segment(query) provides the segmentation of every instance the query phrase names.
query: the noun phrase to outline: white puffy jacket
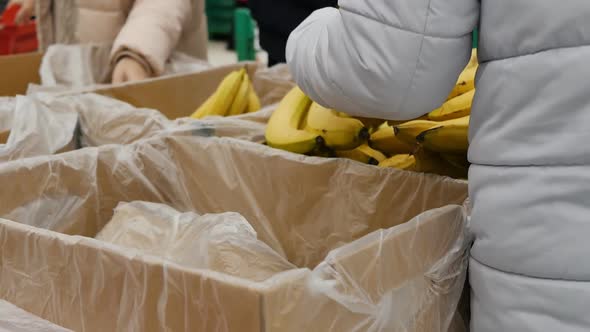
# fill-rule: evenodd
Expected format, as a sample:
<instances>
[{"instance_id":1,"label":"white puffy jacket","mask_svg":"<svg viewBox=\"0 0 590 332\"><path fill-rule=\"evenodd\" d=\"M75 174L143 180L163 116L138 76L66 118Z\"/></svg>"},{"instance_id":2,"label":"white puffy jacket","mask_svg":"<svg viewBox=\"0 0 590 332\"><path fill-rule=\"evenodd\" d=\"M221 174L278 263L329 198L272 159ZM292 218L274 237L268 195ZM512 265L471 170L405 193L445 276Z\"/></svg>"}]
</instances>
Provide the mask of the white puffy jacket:
<instances>
[{"instance_id":1,"label":"white puffy jacket","mask_svg":"<svg viewBox=\"0 0 590 332\"><path fill-rule=\"evenodd\" d=\"M417 117L439 106L445 99L470 54L471 32L479 21L480 35L478 89L472 110L469 158L473 165L470 171L470 194L473 205L471 227L475 240L471 253L470 278L472 289L472 332L511 332L546 331L575 332L590 331L590 258L590 128L590 86L586 84L590 75L590 0L340 0L340 9L325 9L315 12L291 35L287 48L287 58L296 81L307 94L320 103L355 115L399 120Z\"/></svg>"}]
</instances>

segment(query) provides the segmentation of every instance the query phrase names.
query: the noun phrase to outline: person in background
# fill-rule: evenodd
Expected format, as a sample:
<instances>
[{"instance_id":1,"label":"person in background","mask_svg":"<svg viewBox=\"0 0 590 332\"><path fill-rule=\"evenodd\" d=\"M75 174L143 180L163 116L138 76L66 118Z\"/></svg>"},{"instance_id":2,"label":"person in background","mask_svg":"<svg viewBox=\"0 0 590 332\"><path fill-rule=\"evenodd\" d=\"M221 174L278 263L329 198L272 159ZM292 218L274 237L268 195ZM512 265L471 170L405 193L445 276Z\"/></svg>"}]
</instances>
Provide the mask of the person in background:
<instances>
[{"instance_id":1,"label":"person in background","mask_svg":"<svg viewBox=\"0 0 590 332\"><path fill-rule=\"evenodd\" d=\"M289 35L300 23L316 9L337 5L338 0L248 0L248 5L252 12L253 17L257 21L259 29L259 35L261 47L269 54L269 66L279 63L285 63L285 49Z\"/></svg>"},{"instance_id":2,"label":"person in background","mask_svg":"<svg viewBox=\"0 0 590 332\"><path fill-rule=\"evenodd\" d=\"M162 74L165 63L175 49L195 57L206 60L207 56L207 35L206 18L204 14L204 0L40 0L15 0L22 6L16 18L17 23L22 23L36 16L41 51L55 43L113 43L111 54L111 63L113 67L112 82L117 83L143 79Z\"/></svg>"},{"instance_id":3,"label":"person in background","mask_svg":"<svg viewBox=\"0 0 590 332\"><path fill-rule=\"evenodd\" d=\"M469 268L471 295L471 332L531 332L546 331L575 332L590 331L590 265L588 257L590 250L590 146L590 87L587 83L590 76L590 46L590 0L430 0L340 0L340 8L317 10L291 34L287 47L287 59L295 81L316 102L353 115L394 120L405 120L418 117L440 106L448 95L471 54L471 32L479 25L477 89L471 114L469 159L472 164L469 175L469 187L472 209L469 230L474 238Z\"/></svg>"}]
</instances>

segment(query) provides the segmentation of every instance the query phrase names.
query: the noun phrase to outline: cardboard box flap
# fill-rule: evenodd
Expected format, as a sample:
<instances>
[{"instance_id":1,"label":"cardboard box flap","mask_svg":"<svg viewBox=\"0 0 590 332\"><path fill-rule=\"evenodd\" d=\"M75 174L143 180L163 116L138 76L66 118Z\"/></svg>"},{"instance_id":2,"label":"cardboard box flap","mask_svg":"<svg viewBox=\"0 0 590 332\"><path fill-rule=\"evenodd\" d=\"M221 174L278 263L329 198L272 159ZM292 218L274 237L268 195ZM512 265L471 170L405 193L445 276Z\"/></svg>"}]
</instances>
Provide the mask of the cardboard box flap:
<instances>
[{"instance_id":1,"label":"cardboard box flap","mask_svg":"<svg viewBox=\"0 0 590 332\"><path fill-rule=\"evenodd\" d=\"M14 96L20 94L25 94L30 83L40 83L39 67L42 59L42 53L31 53L29 54L12 55L4 56L0 56L0 70L2 79L0 79L0 96Z\"/></svg>"},{"instance_id":2,"label":"cardboard box flap","mask_svg":"<svg viewBox=\"0 0 590 332\"><path fill-rule=\"evenodd\" d=\"M260 331L260 321L257 312L260 300L257 292L234 278L195 270L186 269L158 258L143 255L136 251L105 244L93 239L65 235L0 219L0 242L4 244L0 255L1 297L16 304L32 313L75 331Z\"/></svg>"},{"instance_id":3,"label":"cardboard box flap","mask_svg":"<svg viewBox=\"0 0 590 332\"><path fill-rule=\"evenodd\" d=\"M446 331L453 322L453 332L464 327L462 323L453 321L467 271L469 241L465 236L465 218L464 209L456 204L428 211L406 223L384 230L379 230L334 250L311 272L267 292L263 298L266 330L289 331L377 331L387 327L387 331Z\"/></svg>"}]
</instances>

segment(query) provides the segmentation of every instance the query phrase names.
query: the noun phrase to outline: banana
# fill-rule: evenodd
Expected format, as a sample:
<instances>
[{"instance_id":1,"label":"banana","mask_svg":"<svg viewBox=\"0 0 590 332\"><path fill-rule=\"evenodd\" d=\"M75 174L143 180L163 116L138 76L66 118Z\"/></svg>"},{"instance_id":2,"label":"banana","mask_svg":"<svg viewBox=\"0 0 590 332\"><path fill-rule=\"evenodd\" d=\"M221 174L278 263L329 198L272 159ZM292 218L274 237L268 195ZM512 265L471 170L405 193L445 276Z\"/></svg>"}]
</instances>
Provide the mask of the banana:
<instances>
[{"instance_id":1,"label":"banana","mask_svg":"<svg viewBox=\"0 0 590 332\"><path fill-rule=\"evenodd\" d=\"M477 48L473 48L470 60L467 66L465 67L468 68L477 67L478 65L478 55Z\"/></svg>"},{"instance_id":2,"label":"banana","mask_svg":"<svg viewBox=\"0 0 590 332\"><path fill-rule=\"evenodd\" d=\"M405 154L410 153L414 150L414 146L405 142L401 140L395 135L393 127L389 126L387 122L384 122L370 137L370 146L376 149L389 155L401 154Z\"/></svg>"},{"instance_id":3,"label":"banana","mask_svg":"<svg viewBox=\"0 0 590 332\"><path fill-rule=\"evenodd\" d=\"M455 86L449 95L447 100L454 98L472 90L475 89L475 79L478 67L477 61L474 65L470 62L468 65L460 75L457 81Z\"/></svg>"},{"instance_id":4,"label":"banana","mask_svg":"<svg viewBox=\"0 0 590 332\"><path fill-rule=\"evenodd\" d=\"M458 167L448 162L443 158L441 154L436 153L422 149L417 150L415 155L416 159L416 171L425 173L429 173L456 178L467 178L468 168L462 167Z\"/></svg>"},{"instance_id":5,"label":"banana","mask_svg":"<svg viewBox=\"0 0 590 332\"><path fill-rule=\"evenodd\" d=\"M268 145L272 147L303 154L311 152L320 143L324 140L316 134L310 133L302 129L304 123L307 116L308 110L312 102L298 87L295 87L283 98L278 107L269 119L266 130L265 135Z\"/></svg>"},{"instance_id":6,"label":"banana","mask_svg":"<svg viewBox=\"0 0 590 332\"><path fill-rule=\"evenodd\" d=\"M241 80L239 88L231 105L227 113L227 116L239 115L247 111L248 103L248 98L250 90L250 81L247 73L244 73Z\"/></svg>"},{"instance_id":7,"label":"banana","mask_svg":"<svg viewBox=\"0 0 590 332\"><path fill-rule=\"evenodd\" d=\"M363 123L365 127L369 128L369 130L375 129L381 125L384 121L385 120L372 118L360 117L354 117L359 120Z\"/></svg>"},{"instance_id":8,"label":"banana","mask_svg":"<svg viewBox=\"0 0 590 332\"><path fill-rule=\"evenodd\" d=\"M441 122L438 122L426 120L414 120L395 126L394 131L396 137L401 140L413 146L416 142L416 137L421 133L432 128L436 127L441 126Z\"/></svg>"},{"instance_id":9,"label":"banana","mask_svg":"<svg viewBox=\"0 0 590 332\"><path fill-rule=\"evenodd\" d=\"M444 153L464 153L468 150L469 142L468 144L469 115L461 118L447 121L439 123L440 126L427 130L419 134L416 139L422 146L429 150Z\"/></svg>"},{"instance_id":10,"label":"banana","mask_svg":"<svg viewBox=\"0 0 590 332\"><path fill-rule=\"evenodd\" d=\"M213 95L211 95L205 103L195 111L191 117L199 119L209 116L215 115L220 116L224 116L228 113L229 109L232 104L241 85L243 75L245 74L245 69L240 69L242 70L232 72L224 78L216 90Z\"/></svg>"},{"instance_id":11,"label":"banana","mask_svg":"<svg viewBox=\"0 0 590 332\"><path fill-rule=\"evenodd\" d=\"M414 171L416 168L416 160L415 156L408 154L398 154L379 163L379 167L390 168L394 168L403 170Z\"/></svg>"},{"instance_id":12,"label":"banana","mask_svg":"<svg viewBox=\"0 0 590 332\"><path fill-rule=\"evenodd\" d=\"M213 106L215 98L215 94L214 94L208 98L191 116L191 118L197 119L201 119L205 117L207 115L211 113L212 113L211 109Z\"/></svg>"},{"instance_id":13,"label":"banana","mask_svg":"<svg viewBox=\"0 0 590 332\"><path fill-rule=\"evenodd\" d=\"M257 94L253 86L251 86L249 91L248 98L248 107L247 112L250 113L258 111L261 107L261 103Z\"/></svg>"},{"instance_id":14,"label":"banana","mask_svg":"<svg viewBox=\"0 0 590 332\"><path fill-rule=\"evenodd\" d=\"M360 120L351 117L343 113L330 109L325 108L317 103L312 103L307 116L307 120L305 130L309 132L322 137L327 147L342 150L348 150L353 149L360 145L368 139L369 134L367 129Z\"/></svg>"},{"instance_id":15,"label":"banana","mask_svg":"<svg viewBox=\"0 0 590 332\"><path fill-rule=\"evenodd\" d=\"M390 126L394 127L408 122L419 120L428 120L428 114L426 114L424 115L414 119L401 121L399 120L388 120L387 122Z\"/></svg>"},{"instance_id":16,"label":"banana","mask_svg":"<svg viewBox=\"0 0 590 332\"><path fill-rule=\"evenodd\" d=\"M475 89L470 91L451 99L446 102L439 108L435 110L428 114L429 120L436 121L442 121L452 119L460 118L465 116L470 115L471 108L473 99L475 94Z\"/></svg>"},{"instance_id":17,"label":"banana","mask_svg":"<svg viewBox=\"0 0 590 332\"><path fill-rule=\"evenodd\" d=\"M387 158L387 157L380 152L371 148L368 144L363 144L352 150L345 150L335 151L336 155L341 158L346 158L358 161L364 163L368 164L377 165L381 162Z\"/></svg>"}]
</instances>

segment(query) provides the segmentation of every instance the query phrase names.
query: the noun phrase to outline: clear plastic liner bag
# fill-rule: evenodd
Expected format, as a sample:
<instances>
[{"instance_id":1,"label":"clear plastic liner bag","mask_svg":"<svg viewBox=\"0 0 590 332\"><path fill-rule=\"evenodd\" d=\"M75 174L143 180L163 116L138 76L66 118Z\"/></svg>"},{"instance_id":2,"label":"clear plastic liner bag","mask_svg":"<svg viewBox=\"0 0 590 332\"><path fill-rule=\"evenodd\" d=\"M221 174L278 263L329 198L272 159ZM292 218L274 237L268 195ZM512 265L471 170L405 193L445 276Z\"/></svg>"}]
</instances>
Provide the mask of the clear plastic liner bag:
<instances>
[{"instance_id":1,"label":"clear plastic liner bag","mask_svg":"<svg viewBox=\"0 0 590 332\"><path fill-rule=\"evenodd\" d=\"M0 300L0 332L71 332L71 330L65 329L33 315L5 301Z\"/></svg>"},{"instance_id":2,"label":"clear plastic liner bag","mask_svg":"<svg viewBox=\"0 0 590 332\"><path fill-rule=\"evenodd\" d=\"M146 202L132 202L130 203L120 203L115 210L113 218L97 235L96 239L126 247L136 249L148 254L159 256L184 266L199 269L207 269L254 281L263 281L278 273L297 268L257 238L256 232L245 218L236 213L228 213L199 215L193 212L182 213L166 205Z\"/></svg>"},{"instance_id":3,"label":"clear plastic liner bag","mask_svg":"<svg viewBox=\"0 0 590 332\"><path fill-rule=\"evenodd\" d=\"M75 146L74 138L78 117L75 112L64 111L60 109L51 110L36 99L21 96L14 98L0 98L0 137L3 136L4 145L0 143L0 162L8 161L38 155L44 155L73 150Z\"/></svg>"},{"instance_id":4,"label":"clear plastic liner bag","mask_svg":"<svg viewBox=\"0 0 590 332\"><path fill-rule=\"evenodd\" d=\"M433 175L378 168L347 160L315 158L292 154L255 143L235 139L171 134L138 141L126 146L106 145L43 158L30 158L0 165L0 182L6 187L0 197L0 230L0 296L26 310L59 325L78 331L398 331L460 332L466 327L457 309L466 274L469 240L465 235L466 223L465 209L461 206L467 197L466 182ZM248 222L260 241L296 267L256 281L209 269L194 269L184 263L93 239L108 224L120 203L136 201L164 204L180 213L211 214L237 213ZM231 248L241 255L240 248Z\"/></svg>"},{"instance_id":5,"label":"clear plastic liner bag","mask_svg":"<svg viewBox=\"0 0 590 332\"><path fill-rule=\"evenodd\" d=\"M157 111L143 108L137 108L118 100L96 94L65 95L59 96L44 93L33 96L19 96L15 98L0 98L0 162L35 156L53 154L81 148L113 144L129 144L139 140L161 135L185 135L231 137L256 142L263 142L266 122L275 107L271 105L258 112L235 117L221 118L211 118L199 121L188 118L183 118L172 121Z\"/></svg>"}]
</instances>

